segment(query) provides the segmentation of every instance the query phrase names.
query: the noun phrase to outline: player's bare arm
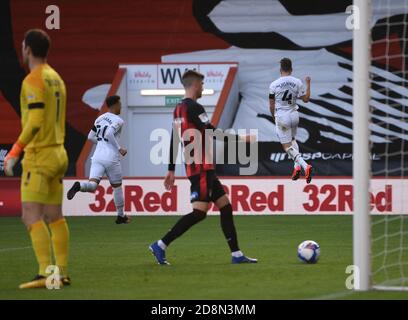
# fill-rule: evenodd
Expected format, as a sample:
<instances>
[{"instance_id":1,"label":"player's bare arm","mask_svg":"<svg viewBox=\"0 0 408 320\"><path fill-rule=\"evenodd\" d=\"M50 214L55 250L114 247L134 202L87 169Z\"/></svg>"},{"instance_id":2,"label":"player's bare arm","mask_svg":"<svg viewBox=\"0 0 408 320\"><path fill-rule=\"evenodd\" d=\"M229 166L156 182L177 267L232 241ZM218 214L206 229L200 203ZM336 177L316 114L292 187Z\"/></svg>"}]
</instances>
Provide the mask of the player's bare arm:
<instances>
[{"instance_id":1,"label":"player's bare arm","mask_svg":"<svg viewBox=\"0 0 408 320\"><path fill-rule=\"evenodd\" d=\"M164 185L166 190L170 190L173 187L175 183L175 175L174 171L170 171L170 169L165 177L164 181Z\"/></svg>"},{"instance_id":2,"label":"player's bare arm","mask_svg":"<svg viewBox=\"0 0 408 320\"><path fill-rule=\"evenodd\" d=\"M311 92L310 87L311 79L309 76L305 78L306 86L306 94L301 97L302 101L306 103L309 102L310 98L310 94Z\"/></svg>"},{"instance_id":3,"label":"player's bare arm","mask_svg":"<svg viewBox=\"0 0 408 320\"><path fill-rule=\"evenodd\" d=\"M251 143L257 142L256 141L256 135L246 134L248 135L239 135L240 142L241 141Z\"/></svg>"},{"instance_id":4,"label":"player's bare arm","mask_svg":"<svg viewBox=\"0 0 408 320\"><path fill-rule=\"evenodd\" d=\"M214 138L218 140L223 140L225 137L234 139L245 142L256 142L256 135L238 135L233 133L229 133L229 132L216 127L210 122L204 109L201 105L197 105L197 106L188 110L188 113L191 120L196 126L199 130L212 130L214 133Z\"/></svg>"}]
</instances>

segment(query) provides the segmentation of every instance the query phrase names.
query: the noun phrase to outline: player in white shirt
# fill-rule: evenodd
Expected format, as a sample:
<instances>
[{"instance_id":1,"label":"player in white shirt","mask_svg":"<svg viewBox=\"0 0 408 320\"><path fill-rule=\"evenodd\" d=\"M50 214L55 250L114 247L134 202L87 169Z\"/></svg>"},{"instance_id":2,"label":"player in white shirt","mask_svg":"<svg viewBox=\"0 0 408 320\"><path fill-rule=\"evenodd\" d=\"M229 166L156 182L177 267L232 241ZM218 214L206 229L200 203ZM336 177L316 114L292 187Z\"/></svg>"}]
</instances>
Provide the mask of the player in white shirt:
<instances>
[{"instance_id":1,"label":"player in white shirt","mask_svg":"<svg viewBox=\"0 0 408 320\"><path fill-rule=\"evenodd\" d=\"M127 150L119 145L118 141L124 121L118 116L121 111L121 104L119 96L115 95L107 98L106 101L109 111L99 116L96 120L92 129L88 135L88 139L95 143L96 147L92 159L89 180L88 182L75 182L67 194L67 198L71 200L77 192L94 192L103 176L107 176L113 189L114 202L118 215L116 221L117 224L126 223L130 222L129 217L125 215L123 210L124 206L124 200L122 186L122 173L120 161L121 156L126 156Z\"/></svg>"},{"instance_id":2,"label":"player in white shirt","mask_svg":"<svg viewBox=\"0 0 408 320\"><path fill-rule=\"evenodd\" d=\"M283 148L294 162L294 170L292 176L292 180L298 180L302 168L304 172L307 183L311 183L313 167L306 163L299 152L299 147L295 138L299 121L298 106L296 102L299 97L303 102L307 103L310 98L310 77L305 78L306 88L300 79L291 76L292 71L292 64L291 60L287 58L283 58L280 62L281 67L280 69L281 77L270 84L269 91L270 111L275 120L276 132Z\"/></svg>"}]
</instances>

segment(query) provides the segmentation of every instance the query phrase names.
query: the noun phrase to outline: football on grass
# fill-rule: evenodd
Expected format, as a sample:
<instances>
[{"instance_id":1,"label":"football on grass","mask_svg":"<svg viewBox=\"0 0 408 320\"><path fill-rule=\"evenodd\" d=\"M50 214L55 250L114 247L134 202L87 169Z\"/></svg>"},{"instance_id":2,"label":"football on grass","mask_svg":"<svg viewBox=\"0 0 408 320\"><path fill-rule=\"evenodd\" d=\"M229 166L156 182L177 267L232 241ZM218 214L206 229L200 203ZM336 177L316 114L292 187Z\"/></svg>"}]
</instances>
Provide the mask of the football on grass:
<instances>
[{"instance_id":1,"label":"football on grass","mask_svg":"<svg viewBox=\"0 0 408 320\"><path fill-rule=\"evenodd\" d=\"M301 261L308 263L316 263L318 260L320 256L320 247L318 243L314 241L310 240L306 240L301 243L298 247L298 256Z\"/></svg>"}]
</instances>

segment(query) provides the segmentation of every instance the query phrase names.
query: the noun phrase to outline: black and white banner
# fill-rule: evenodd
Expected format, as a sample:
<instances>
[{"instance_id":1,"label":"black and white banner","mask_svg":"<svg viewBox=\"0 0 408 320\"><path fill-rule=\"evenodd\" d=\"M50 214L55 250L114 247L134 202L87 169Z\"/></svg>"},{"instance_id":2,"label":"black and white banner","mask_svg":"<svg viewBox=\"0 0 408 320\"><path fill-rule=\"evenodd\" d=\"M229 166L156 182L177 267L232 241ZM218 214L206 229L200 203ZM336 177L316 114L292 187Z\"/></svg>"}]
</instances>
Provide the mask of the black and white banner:
<instances>
[{"instance_id":1,"label":"black and white banner","mask_svg":"<svg viewBox=\"0 0 408 320\"><path fill-rule=\"evenodd\" d=\"M303 154L315 166L317 175L350 175L352 171L353 116L352 89L352 31L346 28L346 21L349 15L345 10L353 1L336 1L336 3L318 0L304 2L277 0L248 2L239 0L231 1L208 1L196 0L193 5L194 15L203 29L216 35L231 44L230 48L223 50L211 50L163 56L162 62L192 62L235 61L239 62L238 76L240 95L240 104L233 125L233 129L259 129L259 175L287 175L291 170L292 165L280 146L269 111L268 94L269 84L279 77L279 60L284 57L292 58L294 70L293 75L303 80L307 76L312 77L310 103L298 102L300 122L296 138ZM371 111L370 140L373 163L372 171L374 175L399 175L407 173L408 158L403 156L408 152L407 116L408 94L406 68L408 62L406 40L408 20L408 7L406 1L400 0L391 1L373 0L372 37L371 99L369 107ZM219 168L221 174L230 174L238 171L230 166L223 166Z\"/></svg>"}]
</instances>

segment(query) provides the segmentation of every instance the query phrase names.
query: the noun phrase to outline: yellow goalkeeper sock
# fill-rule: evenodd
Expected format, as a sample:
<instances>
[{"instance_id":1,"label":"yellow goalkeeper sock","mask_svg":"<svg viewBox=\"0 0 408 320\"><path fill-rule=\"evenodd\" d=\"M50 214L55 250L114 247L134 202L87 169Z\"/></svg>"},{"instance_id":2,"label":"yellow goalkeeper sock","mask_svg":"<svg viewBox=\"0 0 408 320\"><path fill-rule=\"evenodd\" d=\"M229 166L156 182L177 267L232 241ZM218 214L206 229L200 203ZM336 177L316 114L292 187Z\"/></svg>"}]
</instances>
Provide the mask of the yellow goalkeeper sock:
<instances>
[{"instance_id":1,"label":"yellow goalkeeper sock","mask_svg":"<svg viewBox=\"0 0 408 320\"><path fill-rule=\"evenodd\" d=\"M46 276L46 269L51 263L51 243L50 234L48 229L44 221L40 220L29 227L29 233L31 238L32 244L36 257L37 261L39 265L39 275Z\"/></svg>"},{"instance_id":2,"label":"yellow goalkeeper sock","mask_svg":"<svg viewBox=\"0 0 408 320\"><path fill-rule=\"evenodd\" d=\"M60 273L63 277L67 275L68 254L69 248L69 231L68 226L65 219L63 218L49 224L51 230L53 247L56 264L59 268Z\"/></svg>"}]
</instances>

